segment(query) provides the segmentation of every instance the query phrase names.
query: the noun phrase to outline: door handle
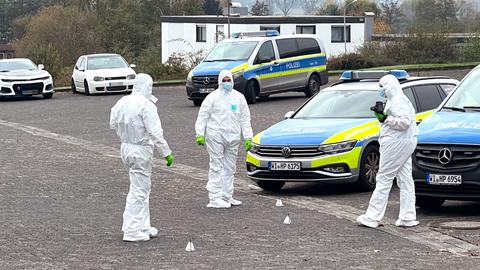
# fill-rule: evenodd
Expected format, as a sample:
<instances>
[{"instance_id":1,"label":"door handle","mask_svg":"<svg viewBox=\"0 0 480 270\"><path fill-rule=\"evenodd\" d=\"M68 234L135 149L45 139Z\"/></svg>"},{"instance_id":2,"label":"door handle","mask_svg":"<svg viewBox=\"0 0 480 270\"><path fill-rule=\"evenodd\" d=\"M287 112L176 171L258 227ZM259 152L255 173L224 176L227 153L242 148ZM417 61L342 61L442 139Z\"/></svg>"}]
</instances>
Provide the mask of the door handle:
<instances>
[{"instance_id":1,"label":"door handle","mask_svg":"<svg viewBox=\"0 0 480 270\"><path fill-rule=\"evenodd\" d=\"M276 61L272 63L276 66L277 66L280 64Z\"/></svg>"}]
</instances>

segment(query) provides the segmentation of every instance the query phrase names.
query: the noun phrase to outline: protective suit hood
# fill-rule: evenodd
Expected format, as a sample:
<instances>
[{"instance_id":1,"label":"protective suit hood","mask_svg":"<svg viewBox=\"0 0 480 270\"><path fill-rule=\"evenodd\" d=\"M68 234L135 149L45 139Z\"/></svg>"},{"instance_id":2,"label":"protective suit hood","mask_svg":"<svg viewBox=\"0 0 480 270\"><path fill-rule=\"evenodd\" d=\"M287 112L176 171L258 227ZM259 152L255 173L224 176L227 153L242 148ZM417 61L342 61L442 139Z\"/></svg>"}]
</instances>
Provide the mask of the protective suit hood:
<instances>
[{"instance_id":1,"label":"protective suit hood","mask_svg":"<svg viewBox=\"0 0 480 270\"><path fill-rule=\"evenodd\" d=\"M233 80L233 76L231 72L228 70L222 70L219 75L218 77L218 81L219 89L224 90L221 83L222 83L222 82L225 77L229 77L230 78L232 83L234 82Z\"/></svg>"},{"instance_id":2,"label":"protective suit hood","mask_svg":"<svg viewBox=\"0 0 480 270\"><path fill-rule=\"evenodd\" d=\"M133 94L141 95L153 102L156 103L158 99L152 95L153 81L152 77L147 74L142 73L138 74L135 80L133 88L132 93Z\"/></svg>"},{"instance_id":3,"label":"protective suit hood","mask_svg":"<svg viewBox=\"0 0 480 270\"><path fill-rule=\"evenodd\" d=\"M402 89L400 84L398 80L395 76L388 74L390 75L386 75L381 78L379 84L385 89L385 93L388 100L392 99L396 96L402 94Z\"/></svg>"}]
</instances>

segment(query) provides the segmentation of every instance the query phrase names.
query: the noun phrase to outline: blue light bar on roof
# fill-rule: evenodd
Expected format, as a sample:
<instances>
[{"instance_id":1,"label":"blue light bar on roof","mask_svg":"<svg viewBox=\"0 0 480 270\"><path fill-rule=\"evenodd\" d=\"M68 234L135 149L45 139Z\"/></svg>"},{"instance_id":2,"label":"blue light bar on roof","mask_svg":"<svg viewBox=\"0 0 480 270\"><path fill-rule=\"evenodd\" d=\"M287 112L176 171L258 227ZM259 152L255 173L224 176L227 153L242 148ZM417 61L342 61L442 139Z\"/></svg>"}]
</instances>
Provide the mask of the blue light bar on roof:
<instances>
[{"instance_id":1,"label":"blue light bar on roof","mask_svg":"<svg viewBox=\"0 0 480 270\"><path fill-rule=\"evenodd\" d=\"M353 71L349 70L343 72L340 78L340 80L345 81L351 81L355 80L356 81L364 79L379 79L384 76L390 74L394 76L399 80L403 80L409 78L409 75L407 71L403 70L378 71Z\"/></svg>"},{"instance_id":2,"label":"blue light bar on roof","mask_svg":"<svg viewBox=\"0 0 480 270\"><path fill-rule=\"evenodd\" d=\"M249 32L240 32L232 33L231 36L233 38L252 37L269 37L278 36L280 35L278 31L276 30L269 30L265 31Z\"/></svg>"}]
</instances>

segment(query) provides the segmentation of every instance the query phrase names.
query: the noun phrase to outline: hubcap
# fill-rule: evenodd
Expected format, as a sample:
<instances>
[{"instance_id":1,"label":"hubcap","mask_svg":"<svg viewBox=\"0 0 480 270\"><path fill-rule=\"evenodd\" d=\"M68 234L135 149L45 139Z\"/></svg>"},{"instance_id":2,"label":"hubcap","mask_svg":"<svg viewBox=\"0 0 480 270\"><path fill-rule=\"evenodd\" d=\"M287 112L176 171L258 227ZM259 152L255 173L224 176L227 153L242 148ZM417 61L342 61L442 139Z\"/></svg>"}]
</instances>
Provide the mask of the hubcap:
<instances>
[{"instance_id":1,"label":"hubcap","mask_svg":"<svg viewBox=\"0 0 480 270\"><path fill-rule=\"evenodd\" d=\"M319 90L319 83L314 79L312 79L310 83L310 88L313 93L317 93Z\"/></svg>"},{"instance_id":2,"label":"hubcap","mask_svg":"<svg viewBox=\"0 0 480 270\"><path fill-rule=\"evenodd\" d=\"M365 174L369 184L374 185L375 185L376 181L376 176L378 172L379 168L379 156L376 152L373 152L369 153L366 159L365 166Z\"/></svg>"}]
</instances>

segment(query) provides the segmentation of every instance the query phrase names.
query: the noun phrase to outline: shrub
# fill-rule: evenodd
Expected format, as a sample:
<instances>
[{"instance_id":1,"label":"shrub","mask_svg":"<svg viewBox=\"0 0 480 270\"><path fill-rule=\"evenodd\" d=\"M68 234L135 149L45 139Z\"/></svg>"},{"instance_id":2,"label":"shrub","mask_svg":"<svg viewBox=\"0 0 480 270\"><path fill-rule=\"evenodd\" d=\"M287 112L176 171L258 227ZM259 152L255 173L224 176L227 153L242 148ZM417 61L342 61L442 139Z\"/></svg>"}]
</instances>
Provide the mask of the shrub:
<instances>
[{"instance_id":1,"label":"shrub","mask_svg":"<svg viewBox=\"0 0 480 270\"><path fill-rule=\"evenodd\" d=\"M331 70L337 70L358 69L362 69L372 67L376 64L363 55L358 53L350 53L348 54L344 54L337 57L333 57L329 59L328 64L328 69Z\"/></svg>"}]
</instances>

